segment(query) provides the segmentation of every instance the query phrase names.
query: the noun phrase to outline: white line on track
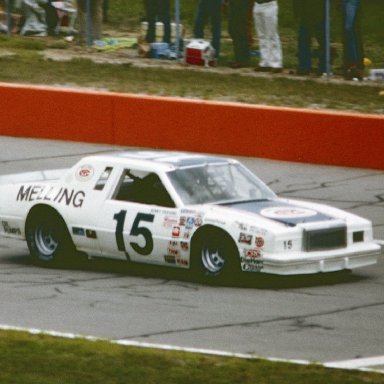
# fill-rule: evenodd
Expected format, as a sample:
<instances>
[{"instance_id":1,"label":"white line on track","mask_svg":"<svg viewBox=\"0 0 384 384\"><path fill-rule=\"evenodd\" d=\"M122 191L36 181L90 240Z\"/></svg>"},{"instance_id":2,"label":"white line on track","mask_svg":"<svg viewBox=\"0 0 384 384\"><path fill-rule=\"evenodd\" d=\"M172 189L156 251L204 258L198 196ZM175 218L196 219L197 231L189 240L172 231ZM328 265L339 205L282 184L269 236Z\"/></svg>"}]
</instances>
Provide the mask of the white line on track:
<instances>
[{"instance_id":1,"label":"white line on track","mask_svg":"<svg viewBox=\"0 0 384 384\"><path fill-rule=\"evenodd\" d=\"M383 366L383 373L384 371L384 356L376 356L378 357L362 358L353 359L349 360L332 362L324 363L324 366L329 367L335 368L350 369L356 369Z\"/></svg>"},{"instance_id":2,"label":"white line on track","mask_svg":"<svg viewBox=\"0 0 384 384\"><path fill-rule=\"evenodd\" d=\"M227 357L232 357L246 359L261 359L273 362L280 362L304 365L311 364L317 364L310 361L297 359L287 359L259 356L254 354L236 353L225 351L205 349L181 347L163 344L148 343L124 339L114 340L91 336L63 332L59 332L51 330L43 330L35 328L31 328L5 325L0 324L0 330L9 331L15 331L26 332L30 334L39 334L61 338L74 339L81 339L91 341L104 341L123 346L128 346L164 350L203 354ZM384 373L384 369L371 369L375 366L384 366L384 356L378 356L380 357L364 358L342 361L322 363L318 364L323 366L328 368L349 369Z\"/></svg>"}]
</instances>

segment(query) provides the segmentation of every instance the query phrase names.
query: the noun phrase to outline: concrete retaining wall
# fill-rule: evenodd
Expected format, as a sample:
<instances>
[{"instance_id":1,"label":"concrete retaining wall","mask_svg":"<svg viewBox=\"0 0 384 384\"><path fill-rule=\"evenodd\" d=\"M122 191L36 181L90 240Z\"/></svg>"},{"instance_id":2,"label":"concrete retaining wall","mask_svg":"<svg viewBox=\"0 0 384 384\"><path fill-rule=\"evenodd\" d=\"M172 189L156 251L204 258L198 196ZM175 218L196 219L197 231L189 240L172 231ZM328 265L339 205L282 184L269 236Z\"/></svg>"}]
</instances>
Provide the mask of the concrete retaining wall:
<instances>
[{"instance_id":1,"label":"concrete retaining wall","mask_svg":"<svg viewBox=\"0 0 384 384\"><path fill-rule=\"evenodd\" d=\"M225 103L189 100L178 98L152 97L104 92L82 91L69 89L0 83L0 134L9 136L43 138L179 150L258 157L288 161L380 169L384 169L384 116L325 112L287 108L280 108L231 103Z\"/></svg>"}]
</instances>

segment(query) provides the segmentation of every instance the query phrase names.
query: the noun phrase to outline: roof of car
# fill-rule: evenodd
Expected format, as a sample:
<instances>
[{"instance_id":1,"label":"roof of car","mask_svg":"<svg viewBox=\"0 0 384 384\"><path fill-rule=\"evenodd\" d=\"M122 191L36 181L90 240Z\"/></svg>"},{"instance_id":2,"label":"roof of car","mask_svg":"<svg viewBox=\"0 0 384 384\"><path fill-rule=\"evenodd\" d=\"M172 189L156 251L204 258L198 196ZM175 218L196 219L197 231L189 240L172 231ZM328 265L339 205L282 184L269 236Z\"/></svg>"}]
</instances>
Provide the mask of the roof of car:
<instances>
[{"instance_id":1,"label":"roof of car","mask_svg":"<svg viewBox=\"0 0 384 384\"><path fill-rule=\"evenodd\" d=\"M183 152L161 151L126 151L124 152L120 152L98 155L97 157L107 161L117 161L123 159L141 162L148 162L166 165L175 168L182 168L199 166L209 164L227 164L234 161L234 160L228 158L216 156Z\"/></svg>"}]
</instances>

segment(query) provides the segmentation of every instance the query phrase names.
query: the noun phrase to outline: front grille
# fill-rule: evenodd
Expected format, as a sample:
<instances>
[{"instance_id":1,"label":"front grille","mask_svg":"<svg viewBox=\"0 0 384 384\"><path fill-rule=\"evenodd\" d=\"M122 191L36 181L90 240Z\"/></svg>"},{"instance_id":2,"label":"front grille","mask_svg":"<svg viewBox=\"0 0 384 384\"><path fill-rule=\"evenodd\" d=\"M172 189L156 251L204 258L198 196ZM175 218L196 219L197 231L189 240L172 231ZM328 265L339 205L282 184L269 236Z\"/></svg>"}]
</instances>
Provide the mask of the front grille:
<instances>
[{"instance_id":1,"label":"front grille","mask_svg":"<svg viewBox=\"0 0 384 384\"><path fill-rule=\"evenodd\" d=\"M343 248L347 246L347 230L345 225L336 227L318 230L304 230L304 239L303 244L304 250L308 252L315 251L335 249Z\"/></svg>"}]
</instances>

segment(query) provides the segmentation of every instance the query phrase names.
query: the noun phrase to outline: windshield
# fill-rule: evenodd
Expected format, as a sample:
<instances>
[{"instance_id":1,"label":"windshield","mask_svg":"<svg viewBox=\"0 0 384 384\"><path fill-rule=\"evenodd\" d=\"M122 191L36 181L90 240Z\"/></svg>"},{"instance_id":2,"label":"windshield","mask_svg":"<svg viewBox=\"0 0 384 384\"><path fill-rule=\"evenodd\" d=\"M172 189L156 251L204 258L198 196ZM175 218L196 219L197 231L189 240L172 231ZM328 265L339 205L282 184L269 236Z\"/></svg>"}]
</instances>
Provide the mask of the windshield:
<instances>
[{"instance_id":1,"label":"windshield","mask_svg":"<svg viewBox=\"0 0 384 384\"><path fill-rule=\"evenodd\" d=\"M222 203L238 201L272 199L276 195L260 180L247 169L239 163L230 164L226 163L212 164L189 168L179 169L168 173L169 178L174 187L184 204L189 205L211 203Z\"/></svg>"}]
</instances>

